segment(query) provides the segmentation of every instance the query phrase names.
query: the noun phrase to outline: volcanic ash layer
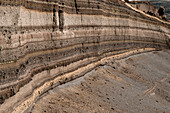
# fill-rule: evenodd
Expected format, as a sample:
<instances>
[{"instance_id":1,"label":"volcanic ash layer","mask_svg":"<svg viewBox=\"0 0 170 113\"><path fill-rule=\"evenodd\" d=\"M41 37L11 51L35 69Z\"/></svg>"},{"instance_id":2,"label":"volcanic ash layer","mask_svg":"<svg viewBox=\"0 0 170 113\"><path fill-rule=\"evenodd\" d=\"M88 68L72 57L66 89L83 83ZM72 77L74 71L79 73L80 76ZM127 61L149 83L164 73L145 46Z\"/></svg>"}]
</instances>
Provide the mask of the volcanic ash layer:
<instances>
[{"instance_id":1,"label":"volcanic ash layer","mask_svg":"<svg viewBox=\"0 0 170 113\"><path fill-rule=\"evenodd\" d=\"M52 88L63 83L79 77L98 66L101 65L101 61L109 57L117 54L116 58L121 58L140 53L150 51L170 48L170 24L159 19L137 11L126 3L120 0L106 0L102 1L94 0L64 0L60 1L54 0L34 0L30 1L24 0L0 0L0 45L0 104L1 102L0 112L10 112L19 110L23 110L34 103L38 97ZM69 73L73 74L58 82L56 79ZM82 73L76 74L78 69L82 69Z\"/></svg>"}]
</instances>

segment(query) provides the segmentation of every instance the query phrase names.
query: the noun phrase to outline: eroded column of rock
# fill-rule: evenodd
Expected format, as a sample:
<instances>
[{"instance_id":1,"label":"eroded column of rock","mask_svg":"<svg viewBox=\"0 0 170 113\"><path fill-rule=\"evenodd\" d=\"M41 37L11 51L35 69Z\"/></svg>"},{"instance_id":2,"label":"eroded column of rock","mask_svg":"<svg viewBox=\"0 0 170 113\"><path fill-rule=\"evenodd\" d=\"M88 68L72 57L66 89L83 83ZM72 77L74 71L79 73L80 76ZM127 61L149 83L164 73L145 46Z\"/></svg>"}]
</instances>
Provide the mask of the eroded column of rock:
<instances>
[{"instance_id":1,"label":"eroded column of rock","mask_svg":"<svg viewBox=\"0 0 170 113\"><path fill-rule=\"evenodd\" d=\"M34 75L46 70L48 71L60 67L65 67L70 64L86 59L94 58L93 60L82 63L64 71L59 72L54 76L45 78L39 83L43 83L65 73L70 72L88 64L98 61L107 56L107 54L111 55L120 53L122 51L129 51L134 49L149 48L154 48L157 50L170 47L170 27L168 22L163 22L135 11L130 8L123 2L119 0L64 0L60 1L56 0L34 0L30 1L24 0L0 0L0 40L0 104L4 103L4 101L18 92L20 88L29 83Z\"/></svg>"}]
</instances>

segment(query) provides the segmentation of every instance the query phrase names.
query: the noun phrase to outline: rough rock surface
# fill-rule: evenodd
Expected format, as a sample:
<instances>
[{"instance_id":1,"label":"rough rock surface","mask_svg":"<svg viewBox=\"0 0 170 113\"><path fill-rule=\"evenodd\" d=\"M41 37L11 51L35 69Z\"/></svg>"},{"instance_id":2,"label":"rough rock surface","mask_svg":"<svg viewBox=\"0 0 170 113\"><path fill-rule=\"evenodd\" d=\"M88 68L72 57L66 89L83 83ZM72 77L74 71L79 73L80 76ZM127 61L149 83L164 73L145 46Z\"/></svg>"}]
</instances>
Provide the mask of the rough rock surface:
<instances>
[{"instance_id":1,"label":"rough rock surface","mask_svg":"<svg viewBox=\"0 0 170 113\"><path fill-rule=\"evenodd\" d=\"M42 95L49 90L64 83L82 76L100 65L104 65L100 63L112 55L119 59L135 54L151 51L170 48L170 23L148 15L132 7L127 3L122 0L47 0L0 0L0 80L0 113L14 112L19 113L32 106L38 99Z\"/></svg>"},{"instance_id":2,"label":"rough rock surface","mask_svg":"<svg viewBox=\"0 0 170 113\"><path fill-rule=\"evenodd\" d=\"M170 109L170 50L166 51L162 51L146 53L141 54L132 56L124 59L118 60L111 60L103 66L98 67L85 75L85 76L60 86L51 90L43 96L42 96L40 100L36 103L31 111L33 113L56 113L54 112L61 113L65 112L78 113L111 113L112 112L119 113L169 113Z\"/></svg>"},{"instance_id":3,"label":"rough rock surface","mask_svg":"<svg viewBox=\"0 0 170 113\"><path fill-rule=\"evenodd\" d=\"M162 6L165 8L165 14L170 21L170 1L166 0L151 0L151 4L157 7L158 8Z\"/></svg>"}]
</instances>

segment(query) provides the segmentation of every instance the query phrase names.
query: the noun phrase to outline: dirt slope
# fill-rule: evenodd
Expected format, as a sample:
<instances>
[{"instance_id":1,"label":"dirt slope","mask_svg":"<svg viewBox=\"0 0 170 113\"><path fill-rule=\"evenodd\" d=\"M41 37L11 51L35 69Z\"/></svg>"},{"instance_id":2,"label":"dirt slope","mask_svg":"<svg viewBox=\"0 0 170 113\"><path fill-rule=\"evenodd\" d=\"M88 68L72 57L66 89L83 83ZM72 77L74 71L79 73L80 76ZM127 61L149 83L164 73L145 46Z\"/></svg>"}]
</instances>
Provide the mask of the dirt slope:
<instances>
[{"instance_id":1,"label":"dirt slope","mask_svg":"<svg viewBox=\"0 0 170 113\"><path fill-rule=\"evenodd\" d=\"M63 112L72 113L78 113L76 112L85 113L123 113L169 113L170 109L170 96L169 98L170 92L170 50L162 51L146 53L141 54L133 56L120 60L112 61L114 60L108 60L108 62L103 63L103 65L90 72L83 77L58 87L50 91L39 100L34 106L31 113L45 113L43 112L52 113L65 113Z\"/></svg>"}]
</instances>

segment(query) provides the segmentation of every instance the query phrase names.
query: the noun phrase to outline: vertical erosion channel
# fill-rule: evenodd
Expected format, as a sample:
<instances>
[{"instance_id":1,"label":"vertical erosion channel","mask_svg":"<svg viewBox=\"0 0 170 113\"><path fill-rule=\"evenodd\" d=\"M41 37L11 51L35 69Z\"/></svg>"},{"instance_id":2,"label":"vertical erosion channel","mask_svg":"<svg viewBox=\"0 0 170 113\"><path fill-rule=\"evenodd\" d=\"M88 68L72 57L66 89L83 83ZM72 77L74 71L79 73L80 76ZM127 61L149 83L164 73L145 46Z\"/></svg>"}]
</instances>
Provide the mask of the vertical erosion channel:
<instances>
[{"instance_id":1,"label":"vertical erosion channel","mask_svg":"<svg viewBox=\"0 0 170 113\"><path fill-rule=\"evenodd\" d=\"M55 5L53 8L53 31L55 31L57 24L56 12Z\"/></svg>"},{"instance_id":2,"label":"vertical erosion channel","mask_svg":"<svg viewBox=\"0 0 170 113\"><path fill-rule=\"evenodd\" d=\"M62 10L60 10L58 11L59 23L59 27L60 31L63 31L64 25L64 15Z\"/></svg>"}]
</instances>

